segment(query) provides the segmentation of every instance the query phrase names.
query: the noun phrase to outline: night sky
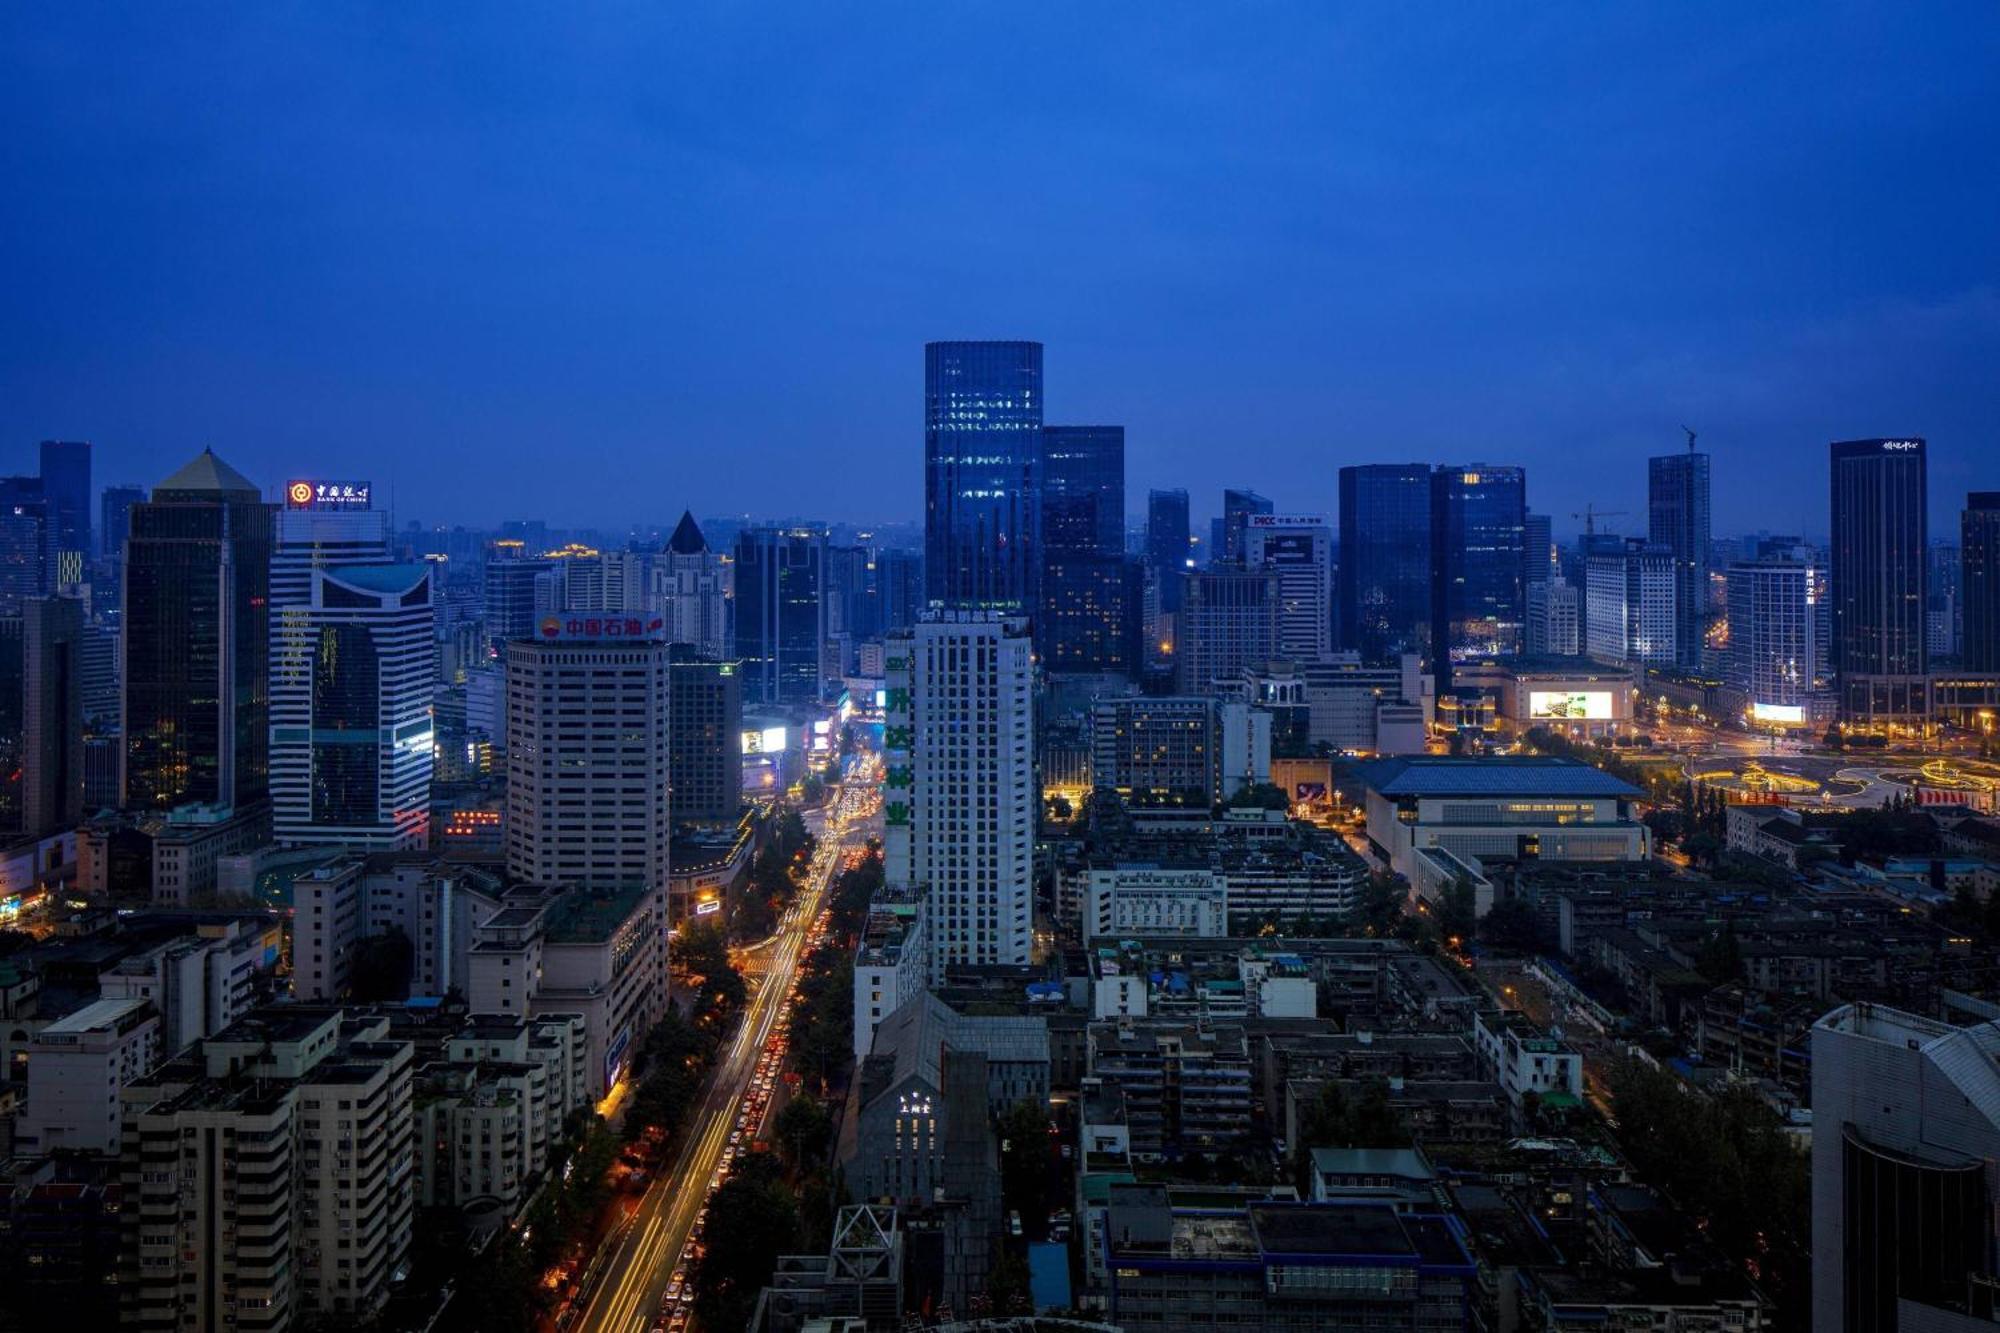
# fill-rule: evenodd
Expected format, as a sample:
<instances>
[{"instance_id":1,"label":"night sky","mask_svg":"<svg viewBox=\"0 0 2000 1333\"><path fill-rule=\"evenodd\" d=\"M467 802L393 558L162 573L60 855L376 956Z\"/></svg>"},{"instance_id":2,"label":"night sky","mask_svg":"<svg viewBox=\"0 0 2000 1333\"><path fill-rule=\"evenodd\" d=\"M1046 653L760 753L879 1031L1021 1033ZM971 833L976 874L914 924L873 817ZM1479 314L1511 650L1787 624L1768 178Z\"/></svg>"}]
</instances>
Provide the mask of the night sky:
<instances>
[{"instance_id":1,"label":"night sky","mask_svg":"<svg viewBox=\"0 0 2000 1333\"><path fill-rule=\"evenodd\" d=\"M1130 509L1151 485L1188 485L1200 523L1226 485L1251 485L1290 511L1333 511L1340 464L1404 460L1524 463L1536 510L1643 509L1644 456L1681 447L1683 421L1716 453L1715 531L1825 529L1827 440L1904 432L1930 437L1935 525L1953 527L1964 490L2000 484L2000 6L1967 4L1629 6L1238 4L690 4L6 4L0 27L0 471L32 471L40 437L93 439L98 483L155 481L206 443L262 483L302 474L374 478L404 519L479 524L530 514L561 524L670 523L680 510L890 521L920 515L922 347L927 338L1030 337L1046 342L1048 420L1128 426Z\"/></svg>"}]
</instances>

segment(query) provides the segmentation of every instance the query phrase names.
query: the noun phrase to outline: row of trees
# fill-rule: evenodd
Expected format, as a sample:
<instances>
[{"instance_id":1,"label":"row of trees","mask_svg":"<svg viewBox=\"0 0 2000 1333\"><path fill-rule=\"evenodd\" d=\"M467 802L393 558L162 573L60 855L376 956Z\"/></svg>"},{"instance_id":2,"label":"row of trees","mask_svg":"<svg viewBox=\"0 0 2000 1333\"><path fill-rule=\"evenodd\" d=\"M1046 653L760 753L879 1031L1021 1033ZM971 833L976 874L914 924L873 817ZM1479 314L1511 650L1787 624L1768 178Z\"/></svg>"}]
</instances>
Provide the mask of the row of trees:
<instances>
[{"instance_id":1,"label":"row of trees","mask_svg":"<svg viewBox=\"0 0 2000 1333\"><path fill-rule=\"evenodd\" d=\"M797 811L786 807L777 811L763 847L753 856L734 916L734 928L740 938L762 938L775 929L779 916L791 904L798 890L797 870L810 855L816 843Z\"/></svg>"},{"instance_id":2,"label":"row of trees","mask_svg":"<svg viewBox=\"0 0 2000 1333\"><path fill-rule=\"evenodd\" d=\"M1711 1097L1690 1092L1674 1075L1636 1060L1613 1066L1608 1082L1617 1118L1617 1138L1640 1176L1685 1209L1724 1255L1743 1258L1747 1270L1777 1302L1789 1325L1804 1327L1804 1307L1810 1298L1808 1264L1810 1215L1809 1161L1791 1145L1776 1114L1750 1089L1732 1086Z\"/></svg>"}]
</instances>

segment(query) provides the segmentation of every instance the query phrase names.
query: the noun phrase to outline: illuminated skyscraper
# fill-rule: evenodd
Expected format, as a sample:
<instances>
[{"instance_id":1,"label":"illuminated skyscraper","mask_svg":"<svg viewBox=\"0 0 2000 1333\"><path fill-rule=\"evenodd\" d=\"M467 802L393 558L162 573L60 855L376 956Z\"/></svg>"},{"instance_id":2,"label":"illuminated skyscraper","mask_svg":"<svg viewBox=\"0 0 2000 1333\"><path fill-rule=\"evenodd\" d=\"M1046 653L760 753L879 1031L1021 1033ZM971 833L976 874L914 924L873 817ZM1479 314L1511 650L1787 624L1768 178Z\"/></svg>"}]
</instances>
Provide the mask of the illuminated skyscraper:
<instances>
[{"instance_id":1,"label":"illuminated skyscraper","mask_svg":"<svg viewBox=\"0 0 2000 1333\"><path fill-rule=\"evenodd\" d=\"M931 606L1032 613L1037 604L1041 513L1042 345L1028 341L932 342L925 348L926 591Z\"/></svg>"},{"instance_id":2,"label":"illuminated skyscraper","mask_svg":"<svg viewBox=\"0 0 2000 1333\"><path fill-rule=\"evenodd\" d=\"M1727 572L1729 641L1725 659L1725 679L1748 700L1754 721L1776 725L1802 725L1819 720L1828 683L1828 588L1826 571L1808 560L1774 553L1730 565Z\"/></svg>"},{"instance_id":3,"label":"illuminated skyscraper","mask_svg":"<svg viewBox=\"0 0 2000 1333\"><path fill-rule=\"evenodd\" d=\"M1432 473L1431 553L1433 652L1440 693L1449 687L1451 661L1517 653L1525 617L1523 554L1526 538L1525 471L1518 467L1474 464L1460 467L1440 467Z\"/></svg>"},{"instance_id":4,"label":"illuminated skyscraper","mask_svg":"<svg viewBox=\"0 0 2000 1333\"><path fill-rule=\"evenodd\" d=\"M1688 670L1700 669L1709 616L1711 522L1710 455L1690 451L1648 459L1648 541L1665 548L1672 554L1675 585L1675 663Z\"/></svg>"},{"instance_id":5,"label":"illuminated skyscraper","mask_svg":"<svg viewBox=\"0 0 2000 1333\"><path fill-rule=\"evenodd\" d=\"M124 577L124 805L164 810L191 801L242 808L268 795L269 697L269 590L273 514L253 483L207 450L154 488L150 501L132 507Z\"/></svg>"},{"instance_id":6,"label":"illuminated skyscraper","mask_svg":"<svg viewBox=\"0 0 2000 1333\"><path fill-rule=\"evenodd\" d=\"M1669 547L1628 538L1620 549L1596 552L1587 557L1586 611L1587 655L1603 663L1670 667L1676 660L1676 559Z\"/></svg>"},{"instance_id":7,"label":"illuminated skyscraper","mask_svg":"<svg viewBox=\"0 0 2000 1333\"><path fill-rule=\"evenodd\" d=\"M1341 644L1373 664L1393 661L1403 652L1427 653L1430 644L1432 583L1431 574L1431 468L1424 464L1380 464L1343 467L1339 474L1339 555L1336 579Z\"/></svg>"},{"instance_id":8,"label":"illuminated skyscraper","mask_svg":"<svg viewBox=\"0 0 2000 1333\"><path fill-rule=\"evenodd\" d=\"M1928 651L1925 619L1928 529L1926 445L1919 437L1838 442L1831 445L1831 512L1832 652L1841 718L1849 722L1909 725L1928 716Z\"/></svg>"}]
</instances>

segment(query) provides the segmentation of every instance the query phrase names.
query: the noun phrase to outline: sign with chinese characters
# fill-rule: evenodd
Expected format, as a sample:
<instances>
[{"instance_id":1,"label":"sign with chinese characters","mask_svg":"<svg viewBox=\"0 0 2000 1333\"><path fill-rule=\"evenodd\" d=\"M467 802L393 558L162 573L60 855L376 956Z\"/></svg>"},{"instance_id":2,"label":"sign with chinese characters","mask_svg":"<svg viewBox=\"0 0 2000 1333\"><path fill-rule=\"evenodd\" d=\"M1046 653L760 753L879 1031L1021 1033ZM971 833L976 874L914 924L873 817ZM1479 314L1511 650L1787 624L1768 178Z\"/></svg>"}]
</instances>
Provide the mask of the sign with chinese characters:
<instances>
[{"instance_id":1,"label":"sign with chinese characters","mask_svg":"<svg viewBox=\"0 0 2000 1333\"><path fill-rule=\"evenodd\" d=\"M664 631L664 620L658 617L632 617L613 614L570 614L543 616L539 624L539 638L552 641L570 640L645 639L657 638Z\"/></svg>"},{"instance_id":2,"label":"sign with chinese characters","mask_svg":"<svg viewBox=\"0 0 2000 1333\"><path fill-rule=\"evenodd\" d=\"M290 509L370 509L372 486L370 482L350 480L327 481L295 479L287 483L285 490L285 506Z\"/></svg>"}]
</instances>

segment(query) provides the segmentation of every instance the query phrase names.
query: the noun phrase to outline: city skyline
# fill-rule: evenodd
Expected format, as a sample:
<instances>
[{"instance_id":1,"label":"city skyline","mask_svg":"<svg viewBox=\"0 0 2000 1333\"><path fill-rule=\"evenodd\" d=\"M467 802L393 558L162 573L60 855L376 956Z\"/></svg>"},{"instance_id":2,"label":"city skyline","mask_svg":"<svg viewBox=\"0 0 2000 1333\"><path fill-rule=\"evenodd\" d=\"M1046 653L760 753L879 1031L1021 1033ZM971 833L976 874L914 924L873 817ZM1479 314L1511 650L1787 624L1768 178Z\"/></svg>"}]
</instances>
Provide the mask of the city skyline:
<instances>
[{"instance_id":1,"label":"city skyline","mask_svg":"<svg viewBox=\"0 0 2000 1333\"><path fill-rule=\"evenodd\" d=\"M1023 26L982 19L834 25L805 11L758 29L770 83L748 84L702 52L741 50L746 34L726 18L629 16L616 32L524 15L502 34L390 16L371 28L295 14L98 26L86 15L13 12L0 21L0 104L20 130L0 153L27 206L0 222L17 318L0 335L0 430L20 441L92 439L101 480L140 480L209 443L252 477L372 476L406 517L479 527L520 509L518 480L560 453L534 490L552 520L614 529L695 512L917 520L917 347L936 338L1033 337L1049 348L1049 419L1126 425L1132 494L1185 484L1203 520L1225 486L1254 486L1290 512L1334 512L1339 465L1468 458L1527 467L1541 512L1644 508L1643 458L1673 451L1687 422L1716 457L1716 530L1812 528L1815 489L1760 486L1772 466L1818 470L1828 440L1920 433L1934 443L1932 530L1943 531L2000 421L1983 381L2000 345L2000 185L1961 164L1991 159L1995 133L1980 84L2000 34L1991 11L1737 15L1682 30L1665 16L1455 20L1408 33L1398 17L1289 8L1251 16L1162 11L1144 31L1092 14ZM81 114L72 90L87 76L118 89ZM940 58L964 40L990 53L974 68Z\"/></svg>"}]
</instances>

